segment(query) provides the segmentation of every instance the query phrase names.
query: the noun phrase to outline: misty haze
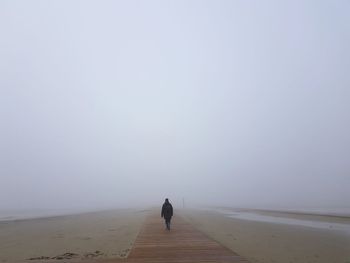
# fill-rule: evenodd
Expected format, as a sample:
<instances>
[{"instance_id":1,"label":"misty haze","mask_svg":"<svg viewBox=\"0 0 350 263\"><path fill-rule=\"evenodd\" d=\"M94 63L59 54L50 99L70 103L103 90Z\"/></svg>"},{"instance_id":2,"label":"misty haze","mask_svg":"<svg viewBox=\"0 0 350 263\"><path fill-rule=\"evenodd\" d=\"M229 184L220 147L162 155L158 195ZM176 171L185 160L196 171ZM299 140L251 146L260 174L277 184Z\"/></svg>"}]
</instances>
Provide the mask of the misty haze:
<instances>
[{"instance_id":1,"label":"misty haze","mask_svg":"<svg viewBox=\"0 0 350 263\"><path fill-rule=\"evenodd\" d=\"M321 262L350 263L350 2L345 0L295 1L246 1L242 0L198 1L91 1L0 0L0 262L53 262L60 260L110 259L132 261L143 233L158 216L160 234L169 242L169 235L175 235L185 223L221 244L226 253L236 253L250 262ZM165 197L173 205L174 213L168 233L160 216Z\"/></svg>"}]
</instances>

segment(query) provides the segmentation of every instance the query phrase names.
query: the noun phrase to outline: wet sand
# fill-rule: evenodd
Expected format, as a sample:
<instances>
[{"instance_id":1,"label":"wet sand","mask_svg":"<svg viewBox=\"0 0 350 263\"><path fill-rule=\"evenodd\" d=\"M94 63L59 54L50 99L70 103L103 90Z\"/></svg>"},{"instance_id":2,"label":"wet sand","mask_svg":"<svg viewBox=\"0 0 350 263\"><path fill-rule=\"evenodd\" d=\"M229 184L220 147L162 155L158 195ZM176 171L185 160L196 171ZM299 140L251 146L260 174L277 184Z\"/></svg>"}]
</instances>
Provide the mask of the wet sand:
<instances>
[{"instance_id":1,"label":"wet sand","mask_svg":"<svg viewBox=\"0 0 350 263\"><path fill-rule=\"evenodd\" d=\"M90 259L126 258L148 212L147 211L125 210L117 210L115 211L107 211L74 215L35 219L0 222L0 262L58 262L80 261Z\"/></svg>"},{"instance_id":2,"label":"wet sand","mask_svg":"<svg viewBox=\"0 0 350 263\"><path fill-rule=\"evenodd\" d=\"M242 256L246 258L252 263L331 263L350 263L350 235L348 232L336 231L332 229L323 229L294 225L246 220L228 217L224 214L212 211L202 211L198 210L186 211L181 212L185 219L212 238ZM330 221L335 223L350 224L350 218L329 217L325 217L318 215L307 215L278 212L259 212L263 214L273 215L277 217L294 218L301 220L320 220L321 222Z\"/></svg>"}]
</instances>

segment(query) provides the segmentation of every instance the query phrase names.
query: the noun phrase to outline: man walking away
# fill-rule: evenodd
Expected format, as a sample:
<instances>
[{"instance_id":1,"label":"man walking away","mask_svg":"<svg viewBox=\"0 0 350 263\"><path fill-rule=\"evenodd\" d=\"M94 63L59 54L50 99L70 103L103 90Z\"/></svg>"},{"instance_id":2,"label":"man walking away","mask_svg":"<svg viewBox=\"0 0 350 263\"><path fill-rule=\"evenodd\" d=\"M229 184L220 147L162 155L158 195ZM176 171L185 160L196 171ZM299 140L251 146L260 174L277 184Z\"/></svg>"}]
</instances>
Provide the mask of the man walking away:
<instances>
[{"instance_id":1,"label":"man walking away","mask_svg":"<svg viewBox=\"0 0 350 263\"><path fill-rule=\"evenodd\" d=\"M170 232L170 224L171 218L173 215L173 208L171 204L168 199L169 198L166 198L164 203L162 207L161 215L162 219L164 216L166 227Z\"/></svg>"}]
</instances>

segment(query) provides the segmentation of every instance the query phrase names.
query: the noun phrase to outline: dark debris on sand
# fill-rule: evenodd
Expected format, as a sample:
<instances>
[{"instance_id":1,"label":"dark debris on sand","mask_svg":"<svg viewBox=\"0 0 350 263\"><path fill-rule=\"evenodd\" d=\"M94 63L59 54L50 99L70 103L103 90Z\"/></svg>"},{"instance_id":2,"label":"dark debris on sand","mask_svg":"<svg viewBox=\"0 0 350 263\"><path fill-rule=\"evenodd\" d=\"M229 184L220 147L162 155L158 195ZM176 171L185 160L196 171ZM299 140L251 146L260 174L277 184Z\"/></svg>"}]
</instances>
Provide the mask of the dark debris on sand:
<instances>
[{"instance_id":1,"label":"dark debris on sand","mask_svg":"<svg viewBox=\"0 0 350 263\"><path fill-rule=\"evenodd\" d=\"M34 257L27 259L30 260L46 260L50 259L50 257L42 256L38 257Z\"/></svg>"},{"instance_id":2,"label":"dark debris on sand","mask_svg":"<svg viewBox=\"0 0 350 263\"><path fill-rule=\"evenodd\" d=\"M95 252L89 253L84 254L84 257L87 258L94 258L100 256L104 255L103 254L101 251L97 250Z\"/></svg>"},{"instance_id":3,"label":"dark debris on sand","mask_svg":"<svg viewBox=\"0 0 350 263\"><path fill-rule=\"evenodd\" d=\"M52 257L43 256L37 257L33 257L26 260L63 260L78 258L80 257L80 255L75 253L68 252L61 255L59 255ZM93 258L98 257L104 255L101 251L97 250L95 252L87 253L83 255L83 258Z\"/></svg>"},{"instance_id":4,"label":"dark debris on sand","mask_svg":"<svg viewBox=\"0 0 350 263\"><path fill-rule=\"evenodd\" d=\"M64 253L64 254L53 257L51 259L61 260L66 259L70 259L79 257L79 255L74 253L71 253L67 252L69 253Z\"/></svg>"}]
</instances>

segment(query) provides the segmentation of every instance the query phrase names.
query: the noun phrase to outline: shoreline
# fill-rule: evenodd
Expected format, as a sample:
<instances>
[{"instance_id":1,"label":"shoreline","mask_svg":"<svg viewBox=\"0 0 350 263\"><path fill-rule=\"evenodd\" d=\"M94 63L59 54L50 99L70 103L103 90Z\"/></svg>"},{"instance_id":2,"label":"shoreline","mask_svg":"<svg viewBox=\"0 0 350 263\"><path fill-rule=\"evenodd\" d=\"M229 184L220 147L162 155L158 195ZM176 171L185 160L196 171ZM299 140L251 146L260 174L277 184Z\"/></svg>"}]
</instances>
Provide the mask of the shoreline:
<instances>
[{"instance_id":1,"label":"shoreline","mask_svg":"<svg viewBox=\"0 0 350 263\"><path fill-rule=\"evenodd\" d=\"M350 208L346 208L343 212L336 211L330 212L332 211L311 210L313 209L308 210L300 209L286 209L258 208L246 208L240 207L234 208L236 207L216 206L211 206L207 207L211 210L214 210L219 209L232 211L237 212L235 211L241 212L239 211L246 212L252 212L281 213L295 215L319 216L332 217L346 218L350 218Z\"/></svg>"}]
</instances>

